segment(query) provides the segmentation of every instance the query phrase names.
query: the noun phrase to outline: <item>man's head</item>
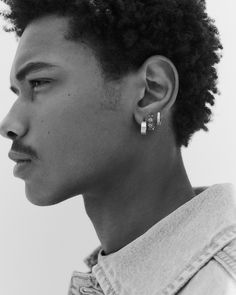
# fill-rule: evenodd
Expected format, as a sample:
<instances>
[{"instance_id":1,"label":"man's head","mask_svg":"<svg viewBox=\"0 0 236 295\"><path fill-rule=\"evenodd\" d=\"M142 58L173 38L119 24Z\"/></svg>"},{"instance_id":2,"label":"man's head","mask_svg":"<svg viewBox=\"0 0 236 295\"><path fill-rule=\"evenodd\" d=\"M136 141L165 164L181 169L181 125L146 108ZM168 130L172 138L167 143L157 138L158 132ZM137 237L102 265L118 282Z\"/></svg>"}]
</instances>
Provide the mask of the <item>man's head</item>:
<instances>
[{"instance_id":1,"label":"man's head","mask_svg":"<svg viewBox=\"0 0 236 295\"><path fill-rule=\"evenodd\" d=\"M11 6L11 12L5 16L12 22L15 32L21 37L11 72L11 85L18 98L1 126L2 134L13 140L13 149L20 151L28 151L35 159L25 173L26 193L33 203L43 205L52 204L86 191L98 189L115 173L117 178L133 169L133 165L143 154L144 150L155 142L155 153L169 152L168 145L176 147L187 146L193 133L200 129L208 130L205 125L210 119L211 112L206 104L214 104L213 94L217 92L216 83L217 76L214 65L220 61L217 50L222 48L218 38L218 32L206 14L204 1L190 0L120 0L100 1L96 0L52 1L19 1L5 1ZM143 138L139 131L141 123L149 113L162 113L163 126L157 133Z\"/></svg>"}]
</instances>

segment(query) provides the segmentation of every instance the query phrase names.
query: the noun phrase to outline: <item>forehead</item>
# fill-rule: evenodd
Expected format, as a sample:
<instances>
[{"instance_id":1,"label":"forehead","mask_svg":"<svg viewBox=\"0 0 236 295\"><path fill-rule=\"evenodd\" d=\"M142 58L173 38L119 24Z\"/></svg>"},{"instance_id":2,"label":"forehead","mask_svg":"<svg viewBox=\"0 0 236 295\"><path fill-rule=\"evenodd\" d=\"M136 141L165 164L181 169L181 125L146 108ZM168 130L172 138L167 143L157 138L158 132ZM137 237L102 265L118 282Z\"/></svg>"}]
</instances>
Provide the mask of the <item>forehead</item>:
<instances>
[{"instance_id":1,"label":"forehead","mask_svg":"<svg viewBox=\"0 0 236 295\"><path fill-rule=\"evenodd\" d=\"M12 66L11 73L11 77L15 77L15 73L26 64L32 62L43 62L60 64L61 66L76 62L82 66L88 64L89 60L91 64L91 59L96 61L91 49L80 42L75 42L64 39L68 29L68 19L64 17L58 17L53 15L41 18L29 24L26 28L20 40Z\"/></svg>"}]
</instances>

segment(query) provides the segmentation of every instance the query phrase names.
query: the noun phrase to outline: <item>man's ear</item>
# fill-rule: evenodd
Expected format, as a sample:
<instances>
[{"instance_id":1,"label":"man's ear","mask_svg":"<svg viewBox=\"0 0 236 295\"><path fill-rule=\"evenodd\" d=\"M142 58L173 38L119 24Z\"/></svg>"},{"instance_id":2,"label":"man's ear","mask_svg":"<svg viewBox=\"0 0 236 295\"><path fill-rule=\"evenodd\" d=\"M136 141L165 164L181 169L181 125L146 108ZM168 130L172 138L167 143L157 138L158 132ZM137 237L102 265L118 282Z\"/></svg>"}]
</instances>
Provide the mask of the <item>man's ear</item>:
<instances>
[{"instance_id":1,"label":"man's ear","mask_svg":"<svg viewBox=\"0 0 236 295\"><path fill-rule=\"evenodd\" d=\"M148 114L156 114L159 112L162 114L162 120L164 116L175 102L178 93L179 87L179 78L178 73L173 63L168 59L163 56L157 55L151 57L147 59L138 72L138 77L142 80L139 85L143 85L139 92L141 95L141 97L137 97L136 106L135 105L134 115L136 122L140 125L145 118L147 118Z\"/></svg>"}]
</instances>

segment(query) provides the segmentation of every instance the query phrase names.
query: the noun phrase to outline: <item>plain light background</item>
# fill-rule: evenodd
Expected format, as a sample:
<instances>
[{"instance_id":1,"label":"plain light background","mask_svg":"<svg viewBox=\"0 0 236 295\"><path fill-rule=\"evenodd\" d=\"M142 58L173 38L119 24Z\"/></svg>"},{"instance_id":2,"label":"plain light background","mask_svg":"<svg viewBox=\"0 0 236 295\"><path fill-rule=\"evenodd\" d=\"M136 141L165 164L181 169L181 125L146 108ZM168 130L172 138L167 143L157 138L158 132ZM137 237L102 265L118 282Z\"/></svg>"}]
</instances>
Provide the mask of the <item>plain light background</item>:
<instances>
[{"instance_id":1,"label":"plain light background","mask_svg":"<svg viewBox=\"0 0 236 295\"><path fill-rule=\"evenodd\" d=\"M86 215L81 196L76 197L51 207L38 207L29 203L24 194L24 181L13 177L12 171L14 163L8 159L7 154L11 147L11 142L0 137L0 265L0 294L9 295L17 294L32 295L58 295L67 294L70 278L73 270L82 271L88 270L82 261L99 243L92 224ZM236 68L235 54L236 50L236 20L235 16L236 4L235 0L218 1L214 0L208 0L208 11L211 17L216 19L216 23L221 33L221 39L224 46L224 56L220 66L218 66L221 95L217 97L214 109L214 121L208 125L211 132L206 133L202 131L195 135L188 149L183 149L184 162L191 182L193 186L203 186L227 182L236 183L236 159L235 155L236 147L236 118L235 114L236 106L235 88ZM0 121L5 117L15 98L9 89L9 74L12 61L17 45L16 39L13 34L6 33L0 30Z\"/></svg>"}]
</instances>

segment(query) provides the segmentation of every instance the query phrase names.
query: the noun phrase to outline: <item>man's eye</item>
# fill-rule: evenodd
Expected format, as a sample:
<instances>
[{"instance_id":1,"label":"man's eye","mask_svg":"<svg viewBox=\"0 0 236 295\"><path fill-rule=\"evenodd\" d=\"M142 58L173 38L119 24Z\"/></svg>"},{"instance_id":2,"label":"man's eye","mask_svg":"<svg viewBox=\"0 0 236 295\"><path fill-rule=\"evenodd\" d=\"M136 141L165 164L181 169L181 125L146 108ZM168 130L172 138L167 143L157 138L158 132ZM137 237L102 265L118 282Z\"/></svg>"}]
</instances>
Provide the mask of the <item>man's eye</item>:
<instances>
[{"instance_id":1,"label":"man's eye","mask_svg":"<svg viewBox=\"0 0 236 295\"><path fill-rule=\"evenodd\" d=\"M31 79L30 84L33 89L37 89L42 87L51 82L47 80L32 80Z\"/></svg>"}]
</instances>

